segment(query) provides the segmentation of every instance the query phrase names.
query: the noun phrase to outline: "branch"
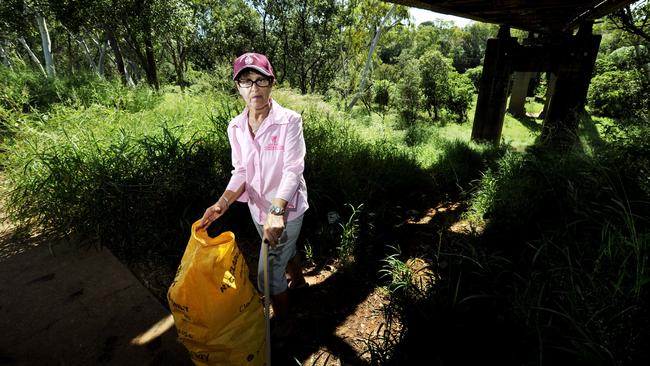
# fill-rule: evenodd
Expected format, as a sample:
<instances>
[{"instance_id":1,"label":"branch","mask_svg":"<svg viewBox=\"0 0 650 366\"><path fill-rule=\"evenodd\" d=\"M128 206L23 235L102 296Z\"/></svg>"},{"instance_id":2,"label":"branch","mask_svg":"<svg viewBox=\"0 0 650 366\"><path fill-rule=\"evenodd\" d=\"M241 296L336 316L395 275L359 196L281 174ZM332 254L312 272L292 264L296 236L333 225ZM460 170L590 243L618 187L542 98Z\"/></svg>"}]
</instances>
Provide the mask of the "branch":
<instances>
[{"instance_id":1,"label":"branch","mask_svg":"<svg viewBox=\"0 0 650 366\"><path fill-rule=\"evenodd\" d=\"M613 23L617 29L636 35L644 39L645 41L650 42L650 34L644 29L648 23L649 20L648 17L644 18L642 23L639 26L635 23L633 14L631 8L628 6L609 16L610 19Z\"/></svg>"}]
</instances>

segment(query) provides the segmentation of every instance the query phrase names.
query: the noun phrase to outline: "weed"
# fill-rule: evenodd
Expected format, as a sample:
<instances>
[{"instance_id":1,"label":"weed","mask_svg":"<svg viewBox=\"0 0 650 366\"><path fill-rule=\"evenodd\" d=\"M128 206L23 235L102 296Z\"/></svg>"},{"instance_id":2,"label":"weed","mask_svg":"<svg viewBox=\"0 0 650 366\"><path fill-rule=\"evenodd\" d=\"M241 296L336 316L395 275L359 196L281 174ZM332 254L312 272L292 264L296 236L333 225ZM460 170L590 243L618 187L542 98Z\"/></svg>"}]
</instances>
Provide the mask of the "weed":
<instances>
[{"instance_id":1,"label":"weed","mask_svg":"<svg viewBox=\"0 0 650 366\"><path fill-rule=\"evenodd\" d=\"M342 229L340 239L340 245L337 249L338 253L337 257L344 265L354 263L354 255L359 233L359 215L363 207L363 203L356 207L350 204L346 204L352 211L349 218L346 222L339 224Z\"/></svg>"}]
</instances>

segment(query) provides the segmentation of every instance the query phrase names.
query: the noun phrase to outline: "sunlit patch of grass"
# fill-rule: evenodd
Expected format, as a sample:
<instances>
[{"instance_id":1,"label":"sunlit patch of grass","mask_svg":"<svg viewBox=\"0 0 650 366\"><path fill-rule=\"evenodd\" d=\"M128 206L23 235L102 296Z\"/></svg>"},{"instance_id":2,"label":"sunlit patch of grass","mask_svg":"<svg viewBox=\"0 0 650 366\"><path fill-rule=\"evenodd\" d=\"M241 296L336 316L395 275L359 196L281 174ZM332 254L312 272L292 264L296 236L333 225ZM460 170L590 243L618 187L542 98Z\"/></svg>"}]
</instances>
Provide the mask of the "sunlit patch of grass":
<instances>
[{"instance_id":1,"label":"sunlit patch of grass","mask_svg":"<svg viewBox=\"0 0 650 366\"><path fill-rule=\"evenodd\" d=\"M511 146L518 151L524 151L526 147L533 145L535 143L535 139L540 135L542 126L541 124L541 120L536 120L531 118L521 117L527 120L526 124L506 113L501 138L503 142Z\"/></svg>"},{"instance_id":2,"label":"sunlit patch of grass","mask_svg":"<svg viewBox=\"0 0 650 366\"><path fill-rule=\"evenodd\" d=\"M381 115L374 113L369 117L365 116L366 123L355 123L355 129L357 129L361 138L368 142L379 141L386 141L398 145L404 140L405 131L396 129L393 127L396 125L398 116L392 112L385 115Z\"/></svg>"},{"instance_id":3,"label":"sunlit patch of grass","mask_svg":"<svg viewBox=\"0 0 650 366\"><path fill-rule=\"evenodd\" d=\"M525 110L526 114L536 115L540 113L541 113L544 107L544 103L538 102L540 101L535 100L535 98L528 97L527 99L526 97Z\"/></svg>"},{"instance_id":4,"label":"sunlit patch of grass","mask_svg":"<svg viewBox=\"0 0 650 366\"><path fill-rule=\"evenodd\" d=\"M330 104L324 101L322 96L315 94L309 94L303 95L295 90L282 87L275 87L272 92L272 97L284 107L292 109L299 113L308 112L318 112L324 115L338 113L338 111Z\"/></svg>"}]
</instances>

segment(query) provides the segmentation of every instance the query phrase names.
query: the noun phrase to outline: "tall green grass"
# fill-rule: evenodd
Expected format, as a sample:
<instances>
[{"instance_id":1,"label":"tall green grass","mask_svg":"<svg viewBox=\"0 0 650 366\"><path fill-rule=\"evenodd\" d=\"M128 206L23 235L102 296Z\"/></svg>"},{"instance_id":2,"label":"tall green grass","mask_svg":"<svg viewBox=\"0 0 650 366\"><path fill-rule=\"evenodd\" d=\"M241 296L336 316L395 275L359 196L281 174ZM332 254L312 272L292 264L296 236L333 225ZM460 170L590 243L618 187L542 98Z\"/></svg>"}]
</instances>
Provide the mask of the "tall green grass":
<instances>
[{"instance_id":1,"label":"tall green grass","mask_svg":"<svg viewBox=\"0 0 650 366\"><path fill-rule=\"evenodd\" d=\"M36 111L48 111L52 105L65 105L75 107L86 107L94 104L107 106L121 110L136 111L151 108L158 102L156 94L146 87L141 87L130 89L124 86L117 80L105 80L92 73L81 73L66 77L52 78L46 78L41 74L27 69L14 71L7 68L0 68L0 108L6 110L27 112Z\"/></svg>"},{"instance_id":2,"label":"tall green grass","mask_svg":"<svg viewBox=\"0 0 650 366\"><path fill-rule=\"evenodd\" d=\"M78 235L88 243L108 246L120 254L143 254L152 249L171 250L184 241L179 238L200 215L210 200L218 195L217 189L228 181L230 168L230 155L223 125L214 125L222 111L205 107L208 98L190 100L181 96L167 96L167 103L155 109L131 113L101 106L79 109L68 107L55 107L45 120L19 127L12 142L5 144L6 152L3 156L7 212L13 221L27 227L55 236Z\"/></svg>"},{"instance_id":3,"label":"tall green grass","mask_svg":"<svg viewBox=\"0 0 650 366\"><path fill-rule=\"evenodd\" d=\"M600 150L594 157L577 152L563 155L539 149L531 149L525 154L510 152L486 171L472 194L466 218L484 226L483 234L471 236L452 234L443 235L437 251L429 255L435 274L442 276L427 296L398 290L415 286L409 276L404 276L404 260L389 256L386 271L394 283L408 282L392 292L394 312L404 326L403 338L392 355L393 364L417 363L423 360L416 350L425 346L419 336L429 329L437 329L433 340L443 352L433 364L445 364L447 359L462 363L486 361L514 364L550 365L559 363L616 365L635 364L644 359L648 320L648 257L650 202L642 190L636 188L636 180L621 176L625 168L621 161L599 159L598 156L609 156L608 151Z\"/></svg>"}]
</instances>

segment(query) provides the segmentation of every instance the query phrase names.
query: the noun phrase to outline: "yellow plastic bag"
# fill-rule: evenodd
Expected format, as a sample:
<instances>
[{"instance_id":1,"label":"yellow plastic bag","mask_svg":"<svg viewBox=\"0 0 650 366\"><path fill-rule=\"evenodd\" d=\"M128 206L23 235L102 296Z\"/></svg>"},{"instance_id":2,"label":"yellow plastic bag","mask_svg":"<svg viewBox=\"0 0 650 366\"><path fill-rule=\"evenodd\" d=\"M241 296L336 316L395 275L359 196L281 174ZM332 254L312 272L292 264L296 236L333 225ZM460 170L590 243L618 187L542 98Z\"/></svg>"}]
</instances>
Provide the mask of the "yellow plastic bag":
<instances>
[{"instance_id":1,"label":"yellow plastic bag","mask_svg":"<svg viewBox=\"0 0 650 366\"><path fill-rule=\"evenodd\" d=\"M192 233L173 282L168 291L168 300L180 340L189 351L195 364L202 365L262 366L266 364L265 340L265 321L263 307L257 292L250 280L248 267L235 241L233 232L225 232L214 238L210 238L205 230L197 230L198 221L192 225Z\"/></svg>"}]
</instances>

